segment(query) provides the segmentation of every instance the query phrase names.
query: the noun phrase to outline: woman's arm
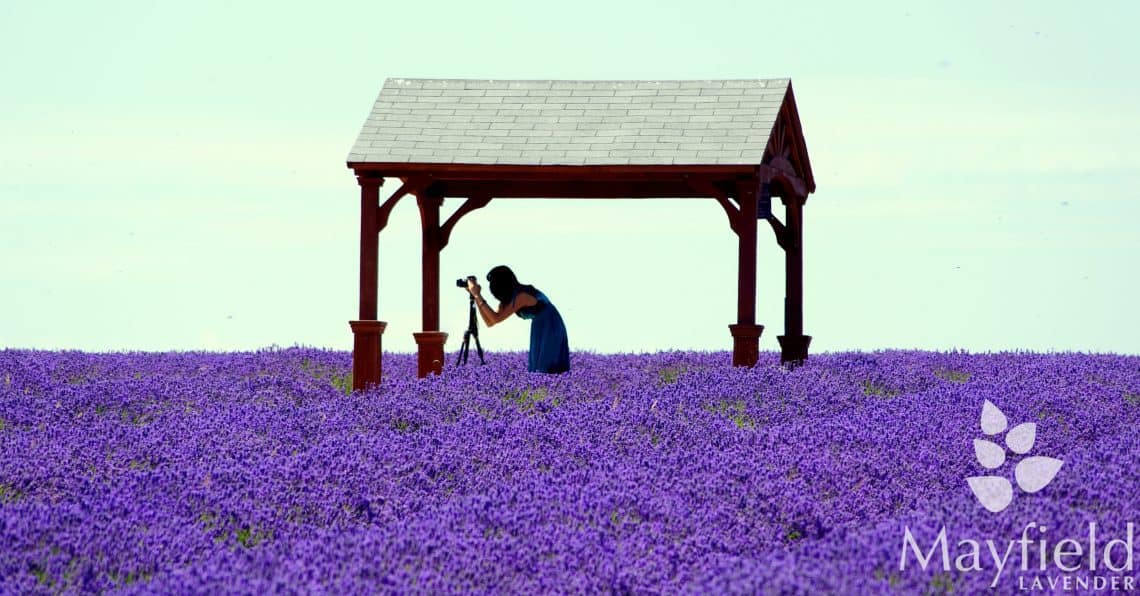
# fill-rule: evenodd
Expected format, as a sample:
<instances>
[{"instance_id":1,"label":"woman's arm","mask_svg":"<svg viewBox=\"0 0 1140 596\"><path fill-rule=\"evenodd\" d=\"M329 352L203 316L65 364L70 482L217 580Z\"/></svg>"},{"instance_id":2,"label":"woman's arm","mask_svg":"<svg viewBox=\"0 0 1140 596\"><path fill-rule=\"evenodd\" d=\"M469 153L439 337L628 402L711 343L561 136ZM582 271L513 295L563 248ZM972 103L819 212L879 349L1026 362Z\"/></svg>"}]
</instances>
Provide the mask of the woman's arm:
<instances>
[{"instance_id":1,"label":"woman's arm","mask_svg":"<svg viewBox=\"0 0 1140 596\"><path fill-rule=\"evenodd\" d=\"M476 305L482 319L487 327L491 327L500 322L507 319L519 309L537 304L537 298L525 292L519 292L512 303L508 304L500 303L498 310L491 308L481 295L481 287L473 281L469 280L468 288L475 300Z\"/></svg>"}]
</instances>

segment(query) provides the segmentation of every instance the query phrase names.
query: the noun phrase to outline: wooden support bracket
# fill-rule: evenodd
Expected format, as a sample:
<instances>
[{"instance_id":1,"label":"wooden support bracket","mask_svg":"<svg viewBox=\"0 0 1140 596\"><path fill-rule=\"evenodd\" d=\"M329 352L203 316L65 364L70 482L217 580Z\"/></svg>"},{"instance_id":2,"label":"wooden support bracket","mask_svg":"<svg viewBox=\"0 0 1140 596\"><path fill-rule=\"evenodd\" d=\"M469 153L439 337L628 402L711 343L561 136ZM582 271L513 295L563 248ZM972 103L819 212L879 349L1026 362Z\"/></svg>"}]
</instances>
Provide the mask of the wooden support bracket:
<instances>
[{"instance_id":1,"label":"wooden support bracket","mask_svg":"<svg viewBox=\"0 0 1140 596\"><path fill-rule=\"evenodd\" d=\"M486 196L469 197L447 220L441 227L440 232L440 249L446 247L449 241L450 235L454 227L463 216L470 212L485 206L490 202L491 198Z\"/></svg>"},{"instance_id":2,"label":"wooden support bracket","mask_svg":"<svg viewBox=\"0 0 1140 596\"><path fill-rule=\"evenodd\" d=\"M687 184L696 191L714 198L723 209L728 217L730 226L733 232L739 235L739 228L738 221L740 214L740 209L729 200L727 194L709 181L701 179L688 179Z\"/></svg>"},{"instance_id":3,"label":"wooden support bracket","mask_svg":"<svg viewBox=\"0 0 1140 596\"><path fill-rule=\"evenodd\" d=\"M790 245L790 240L788 231L785 225L773 214L771 217L767 219L775 235L777 243L782 249L787 250Z\"/></svg>"},{"instance_id":4,"label":"wooden support bracket","mask_svg":"<svg viewBox=\"0 0 1140 596\"><path fill-rule=\"evenodd\" d=\"M393 193L379 208L377 226L377 232L381 231L386 227L391 211L399 200L404 196L409 194L418 196L428 184L432 181L428 179L412 179L404 182L402 186Z\"/></svg>"}]
</instances>

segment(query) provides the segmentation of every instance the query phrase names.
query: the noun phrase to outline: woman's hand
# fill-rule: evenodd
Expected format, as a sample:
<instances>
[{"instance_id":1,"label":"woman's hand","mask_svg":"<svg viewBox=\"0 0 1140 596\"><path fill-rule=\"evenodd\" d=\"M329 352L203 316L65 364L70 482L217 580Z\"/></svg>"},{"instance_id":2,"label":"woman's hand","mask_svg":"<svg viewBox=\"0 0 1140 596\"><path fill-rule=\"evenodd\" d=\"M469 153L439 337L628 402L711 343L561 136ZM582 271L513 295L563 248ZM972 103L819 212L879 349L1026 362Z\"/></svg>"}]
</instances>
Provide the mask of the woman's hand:
<instances>
[{"instance_id":1,"label":"woman's hand","mask_svg":"<svg viewBox=\"0 0 1140 596\"><path fill-rule=\"evenodd\" d=\"M475 297L480 297L481 288L474 277L468 277L467 282L467 288L470 294Z\"/></svg>"}]
</instances>

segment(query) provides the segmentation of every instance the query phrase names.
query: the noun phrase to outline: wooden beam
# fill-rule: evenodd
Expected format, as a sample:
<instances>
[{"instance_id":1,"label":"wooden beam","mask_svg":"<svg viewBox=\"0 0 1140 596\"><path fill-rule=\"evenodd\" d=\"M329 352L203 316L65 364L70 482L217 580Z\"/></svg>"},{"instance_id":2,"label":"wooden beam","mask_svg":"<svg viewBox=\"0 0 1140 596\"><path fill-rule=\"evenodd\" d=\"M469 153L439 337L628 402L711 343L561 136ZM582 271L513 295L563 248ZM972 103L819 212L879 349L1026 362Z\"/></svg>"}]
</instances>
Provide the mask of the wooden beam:
<instances>
[{"instance_id":1,"label":"wooden beam","mask_svg":"<svg viewBox=\"0 0 1140 596\"><path fill-rule=\"evenodd\" d=\"M440 249L447 247L452 230L460 219L469 212L486 206L492 199L488 196L481 196L479 197L470 197L452 214L442 226L440 232Z\"/></svg>"},{"instance_id":2,"label":"wooden beam","mask_svg":"<svg viewBox=\"0 0 1140 596\"><path fill-rule=\"evenodd\" d=\"M704 198L712 196L693 189L685 178L672 180L637 181L551 180L522 180L480 181L445 179L437 179L438 190L441 195L449 197L490 196L497 198L572 198L576 199L607 198Z\"/></svg>"}]
</instances>

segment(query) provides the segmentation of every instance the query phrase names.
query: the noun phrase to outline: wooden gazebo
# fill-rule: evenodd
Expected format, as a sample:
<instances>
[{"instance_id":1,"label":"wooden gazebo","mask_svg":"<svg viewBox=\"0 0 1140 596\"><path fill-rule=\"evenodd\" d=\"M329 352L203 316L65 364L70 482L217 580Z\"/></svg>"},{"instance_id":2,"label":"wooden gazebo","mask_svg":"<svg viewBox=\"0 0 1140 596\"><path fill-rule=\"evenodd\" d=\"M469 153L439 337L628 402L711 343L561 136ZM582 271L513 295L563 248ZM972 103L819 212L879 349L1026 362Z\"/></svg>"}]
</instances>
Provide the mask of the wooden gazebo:
<instances>
[{"instance_id":1,"label":"wooden gazebo","mask_svg":"<svg viewBox=\"0 0 1140 596\"><path fill-rule=\"evenodd\" d=\"M802 208L815 186L789 79L690 81L534 81L387 79L347 159L361 187L359 319L349 322L354 336L353 385L356 390L380 382L382 321L377 320L378 237L395 203L408 194L416 198L422 222L422 331L416 333L419 377L442 370L446 333L439 331L439 256L457 222L466 214L496 198L688 198L715 201L727 214L729 226L740 242L736 323L728 325L733 339L733 365L754 366L763 327L755 322L757 233L758 219L766 219L786 257L786 278L784 335L778 336L783 361L793 363L806 359L811 336L802 334ZM379 189L386 178L399 179L401 186L381 203ZM444 198L463 198L463 203L441 222L441 208ZM785 205L785 223L770 213L773 195Z\"/></svg>"}]
</instances>

